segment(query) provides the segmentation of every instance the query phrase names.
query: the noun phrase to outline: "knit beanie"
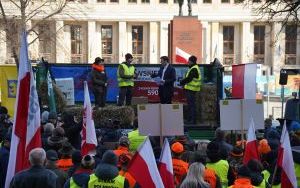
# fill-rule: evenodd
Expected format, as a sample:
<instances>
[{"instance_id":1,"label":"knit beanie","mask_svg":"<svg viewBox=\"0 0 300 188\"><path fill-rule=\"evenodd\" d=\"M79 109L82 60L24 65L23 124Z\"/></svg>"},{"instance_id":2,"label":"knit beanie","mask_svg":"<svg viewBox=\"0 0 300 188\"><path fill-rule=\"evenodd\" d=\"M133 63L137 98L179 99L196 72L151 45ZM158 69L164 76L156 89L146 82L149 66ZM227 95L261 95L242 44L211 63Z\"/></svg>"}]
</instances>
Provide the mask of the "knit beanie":
<instances>
[{"instance_id":1,"label":"knit beanie","mask_svg":"<svg viewBox=\"0 0 300 188\"><path fill-rule=\"evenodd\" d=\"M265 154L271 151L271 149L268 143L267 139L263 139L259 141L258 148L258 152L261 154Z\"/></svg>"},{"instance_id":2,"label":"knit beanie","mask_svg":"<svg viewBox=\"0 0 300 188\"><path fill-rule=\"evenodd\" d=\"M102 161L104 163L110 164L116 166L117 166L118 160L118 158L112 150L108 150L103 154Z\"/></svg>"},{"instance_id":3,"label":"knit beanie","mask_svg":"<svg viewBox=\"0 0 300 188\"><path fill-rule=\"evenodd\" d=\"M93 169L95 162L94 158L93 157L89 155L85 155L82 159L81 164L82 167L86 169Z\"/></svg>"},{"instance_id":4,"label":"knit beanie","mask_svg":"<svg viewBox=\"0 0 300 188\"><path fill-rule=\"evenodd\" d=\"M79 150L75 150L72 154L72 160L73 164L80 164L82 160L81 152Z\"/></svg>"},{"instance_id":5,"label":"knit beanie","mask_svg":"<svg viewBox=\"0 0 300 188\"><path fill-rule=\"evenodd\" d=\"M172 144L171 149L173 152L179 154L183 152L184 150L184 149L183 145L179 142L176 142Z\"/></svg>"}]
</instances>

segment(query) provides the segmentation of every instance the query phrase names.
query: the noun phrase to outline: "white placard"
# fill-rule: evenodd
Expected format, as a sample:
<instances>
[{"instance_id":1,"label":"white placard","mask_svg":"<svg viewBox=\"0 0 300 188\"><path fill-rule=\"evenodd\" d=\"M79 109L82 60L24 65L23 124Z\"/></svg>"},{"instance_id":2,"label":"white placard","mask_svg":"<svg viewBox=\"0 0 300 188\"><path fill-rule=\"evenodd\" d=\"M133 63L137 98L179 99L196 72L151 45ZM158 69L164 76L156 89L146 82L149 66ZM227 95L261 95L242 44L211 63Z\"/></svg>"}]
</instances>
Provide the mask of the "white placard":
<instances>
[{"instance_id":1,"label":"white placard","mask_svg":"<svg viewBox=\"0 0 300 188\"><path fill-rule=\"evenodd\" d=\"M58 78L60 79L55 79L56 83L56 86L60 88L60 89L64 95L67 103L67 105L73 105L75 104L74 89L74 82L73 78Z\"/></svg>"},{"instance_id":2,"label":"white placard","mask_svg":"<svg viewBox=\"0 0 300 188\"><path fill-rule=\"evenodd\" d=\"M220 113L221 129L224 130L240 130L244 129L244 131L247 131L252 117L254 120L256 130L257 129L264 129L264 118L263 103L261 100L249 99L242 99L238 100L220 100ZM242 122L243 119L243 124Z\"/></svg>"},{"instance_id":3,"label":"white placard","mask_svg":"<svg viewBox=\"0 0 300 188\"><path fill-rule=\"evenodd\" d=\"M143 105L138 105L138 117L139 131L141 135L161 136L160 125L160 118L162 118L162 136L166 136L183 135L184 133L183 124L184 126L183 119L183 108L182 104L147 104ZM160 106L158 105L161 105L161 115L160 112Z\"/></svg>"}]
</instances>

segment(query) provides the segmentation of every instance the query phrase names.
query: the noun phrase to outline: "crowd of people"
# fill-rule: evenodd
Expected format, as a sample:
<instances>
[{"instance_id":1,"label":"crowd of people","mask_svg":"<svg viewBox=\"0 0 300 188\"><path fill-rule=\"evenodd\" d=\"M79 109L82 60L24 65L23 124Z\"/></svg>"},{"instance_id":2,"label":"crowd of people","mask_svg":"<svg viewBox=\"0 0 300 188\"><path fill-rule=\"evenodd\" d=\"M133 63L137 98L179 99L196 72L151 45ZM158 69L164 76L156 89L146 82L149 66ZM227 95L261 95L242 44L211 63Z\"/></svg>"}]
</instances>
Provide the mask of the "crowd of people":
<instances>
[{"instance_id":1,"label":"crowd of people","mask_svg":"<svg viewBox=\"0 0 300 188\"><path fill-rule=\"evenodd\" d=\"M139 135L137 120L134 124L133 130L126 134L117 134L117 140L116 145L107 145L102 139L106 133L96 129L97 135L98 145L94 154L82 156L80 150L80 144L81 140L80 133L82 126L81 122L77 122L73 115L69 114L62 114L61 120L56 114L42 111L42 148L37 148L32 150L29 155L30 168L16 174L11 181L10 187L15 188L53 187L58 188L89 187L87 188L102 187L128 187L132 188L141 186L127 170L127 167L138 147L147 137ZM184 188L218 188L231 187L235 188L266 187L281 187L281 170L279 167L275 170L278 151L280 144L280 130L271 126L269 121L266 121L266 127L263 137L258 137L258 151L260 156L260 160L252 159L246 164L243 163L245 141L240 140L235 143L231 143L227 133L218 129L215 131L215 138L211 141L202 142L196 144L194 140L185 135L173 137L169 138L174 175L174 183L175 187ZM8 163L11 138L11 125L6 107L1 107L1 119L0 126L1 130L0 167L0 187L4 187L7 168ZM300 126L293 126L290 131L291 145L293 149L293 154L296 176L300 181ZM154 152L155 158L159 160L161 149L158 141L156 137L150 137Z\"/></svg>"}]
</instances>

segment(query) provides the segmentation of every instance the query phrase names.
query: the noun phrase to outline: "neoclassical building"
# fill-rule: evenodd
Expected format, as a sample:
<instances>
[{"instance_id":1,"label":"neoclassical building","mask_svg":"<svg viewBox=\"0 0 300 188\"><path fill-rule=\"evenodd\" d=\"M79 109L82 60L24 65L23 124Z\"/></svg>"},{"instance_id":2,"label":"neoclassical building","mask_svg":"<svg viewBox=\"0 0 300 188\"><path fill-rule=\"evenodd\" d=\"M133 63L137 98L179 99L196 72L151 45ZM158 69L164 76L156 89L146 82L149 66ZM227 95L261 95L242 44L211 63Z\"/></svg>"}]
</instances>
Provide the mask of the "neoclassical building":
<instances>
[{"instance_id":1,"label":"neoclassical building","mask_svg":"<svg viewBox=\"0 0 300 188\"><path fill-rule=\"evenodd\" d=\"M153 64L159 63L159 57L168 54L168 25L175 15L178 15L178 5L177 0L83 0L79 1L69 1L67 7L59 14L44 22L35 28L36 33L40 33L40 37L30 45L30 56L33 61L45 56L50 63L92 63L95 57L100 56L104 58L107 63L118 63L124 61L124 55L128 52L132 53L138 63ZM199 63L209 63L215 58L219 58L224 65L230 65L234 63L247 63L256 62L270 67L271 73L278 73L281 66L300 64L300 41L299 28L289 25L283 28L279 20L267 22L254 15L252 7L238 0L192 0L192 13L202 24L202 59L199 59ZM8 35L15 35L14 40L18 38L17 33L6 33L2 24L0 28L0 64L10 63L14 62L11 51L12 41L6 40ZM13 8L6 10L8 15L13 15L16 10ZM183 14L187 15L186 1L183 6ZM37 19L29 21L29 25L36 23ZM253 6L259 5L259 0ZM31 35L31 39L36 37Z\"/></svg>"}]
</instances>

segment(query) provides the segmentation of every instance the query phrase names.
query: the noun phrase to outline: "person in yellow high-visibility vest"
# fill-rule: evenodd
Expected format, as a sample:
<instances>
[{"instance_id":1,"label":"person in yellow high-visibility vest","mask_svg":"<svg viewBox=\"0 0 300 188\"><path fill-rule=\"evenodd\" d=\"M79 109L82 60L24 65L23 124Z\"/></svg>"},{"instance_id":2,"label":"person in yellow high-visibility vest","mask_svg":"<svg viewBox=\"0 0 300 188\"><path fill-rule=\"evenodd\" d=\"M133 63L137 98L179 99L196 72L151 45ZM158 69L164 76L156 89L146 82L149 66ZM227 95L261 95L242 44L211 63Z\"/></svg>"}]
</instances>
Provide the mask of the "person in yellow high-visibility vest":
<instances>
[{"instance_id":1,"label":"person in yellow high-visibility vest","mask_svg":"<svg viewBox=\"0 0 300 188\"><path fill-rule=\"evenodd\" d=\"M184 86L186 96L189 112L189 116L186 123L189 124L196 124L196 101L195 103L196 97L196 93L200 91L201 83L201 75L199 66L197 64L197 57L193 56L191 56L188 61L189 65L189 68L186 74L184 79L180 81L180 85Z\"/></svg>"},{"instance_id":2,"label":"person in yellow high-visibility vest","mask_svg":"<svg viewBox=\"0 0 300 188\"><path fill-rule=\"evenodd\" d=\"M125 56L125 60L127 60L119 65L117 73L119 90L119 97L117 103L118 106L123 106L125 98L126 98L126 105L131 105L131 102L134 84L135 71L135 67L131 64L133 60L133 56L129 53L128 52Z\"/></svg>"}]
</instances>

